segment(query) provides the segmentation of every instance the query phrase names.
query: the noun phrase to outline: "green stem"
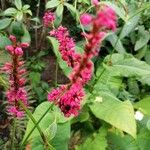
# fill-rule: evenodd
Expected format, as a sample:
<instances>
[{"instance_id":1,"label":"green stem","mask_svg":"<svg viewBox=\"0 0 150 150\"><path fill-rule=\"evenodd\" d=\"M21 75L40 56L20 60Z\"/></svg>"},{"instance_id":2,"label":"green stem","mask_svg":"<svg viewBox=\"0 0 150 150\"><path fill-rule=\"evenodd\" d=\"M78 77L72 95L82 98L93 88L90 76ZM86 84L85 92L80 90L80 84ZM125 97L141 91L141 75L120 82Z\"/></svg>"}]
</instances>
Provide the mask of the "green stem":
<instances>
[{"instance_id":1,"label":"green stem","mask_svg":"<svg viewBox=\"0 0 150 150\"><path fill-rule=\"evenodd\" d=\"M11 150L14 150L15 148L15 141L16 127L16 119L14 117L13 126L12 136L11 139L12 139L11 144Z\"/></svg>"},{"instance_id":2,"label":"green stem","mask_svg":"<svg viewBox=\"0 0 150 150\"><path fill-rule=\"evenodd\" d=\"M55 87L57 87L57 83L58 75L58 61L56 61L56 65L55 76Z\"/></svg>"},{"instance_id":3,"label":"green stem","mask_svg":"<svg viewBox=\"0 0 150 150\"><path fill-rule=\"evenodd\" d=\"M22 102L23 101L18 101L18 102L22 108L26 113L28 116L36 126L36 127L38 130L44 143L46 150L51 150L51 147L48 141L47 140L47 139L39 126L36 121L32 114L26 107Z\"/></svg>"},{"instance_id":4,"label":"green stem","mask_svg":"<svg viewBox=\"0 0 150 150\"><path fill-rule=\"evenodd\" d=\"M27 142L29 138L37 126L41 121L43 118L49 111L53 106L55 104L50 105L50 106L41 117L37 122L33 128L31 130L21 145L21 147L25 145Z\"/></svg>"}]
</instances>

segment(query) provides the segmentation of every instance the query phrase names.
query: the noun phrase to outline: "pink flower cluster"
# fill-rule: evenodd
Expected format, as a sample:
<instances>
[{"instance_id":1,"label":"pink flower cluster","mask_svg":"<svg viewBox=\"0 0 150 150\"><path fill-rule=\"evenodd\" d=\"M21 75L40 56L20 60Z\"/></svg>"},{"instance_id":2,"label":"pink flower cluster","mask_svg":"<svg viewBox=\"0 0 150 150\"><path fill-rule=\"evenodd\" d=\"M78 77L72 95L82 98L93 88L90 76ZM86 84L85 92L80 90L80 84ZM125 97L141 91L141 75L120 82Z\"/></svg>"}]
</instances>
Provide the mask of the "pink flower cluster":
<instances>
[{"instance_id":1,"label":"pink flower cluster","mask_svg":"<svg viewBox=\"0 0 150 150\"><path fill-rule=\"evenodd\" d=\"M27 104L27 92L24 87L24 86L26 82L25 78L23 77L26 73L26 71L23 67L24 61L20 60L21 56L23 55L23 51L22 48L26 48L30 45L27 43L17 43L17 40L15 36L11 35L10 35L9 39L12 41L12 45L10 45L6 46L6 49L10 54L12 58L12 62L11 63L9 62L5 63L4 67L0 70L9 74L9 88L7 92L6 91L6 96L10 105L8 112L12 115L16 117L21 117L23 116L23 112L20 107L18 103L19 100L23 102L26 106Z\"/></svg>"},{"instance_id":2,"label":"pink flower cluster","mask_svg":"<svg viewBox=\"0 0 150 150\"><path fill-rule=\"evenodd\" d=\"M86 36L87 42L85 46L84 53L83 55L75 53L75 45L72 38L70 38L67 29L61 26L56 30L50 32L50 35L52 35L56 37L56 38L59 42L59 49L61 53L63 60L65 60L68 64L68 65L72 67L72 71L70 75L69 74L70 84L66 85L64 85L58 88L51 91L48 95L48 100L53 102L59 106L59 107L66 117L68 117L73 114L73 115L77 116L80 109L80 104L82 100L85 95L83 88L86 83L91 79L93 70L93 63L91 60L93 57L97 55L99 49L99 45L100 45L105 35L108 31L110 29L114 31L116 28L116 22L117 18L115 12L110 8L106 6L102 6L104 7L100 10L97 9L97 13L96 16L92 16L89 14L85 14L81 16L81 23L83 23L83 25L90 25L92 30L88 33L82 35ZM95 6L97 7L96 3Z\"/></svg>"},{"instance_id":3,"label":"pink flower cluster","mask_svg":"<svg viewBox=\"0 0 150 150\"><path fill-rule=\"evenodd\" d=\"M71 37L70 39L69 33L67 29L67 28L61 26L59 27L58 28L58 29L53 30L49 33L50 35L55 37L58 40L59 44L59 50L62 56L62 59L67 62L68 66L73 67L74 67L75 64L80 61L81 58L80 55L75 52L75 44L73 39Z\"/></svg>"},{"instance_id":4,"label":"pink flower cluster","mask_svg":"<svg viewBox=\"0 0 150 150\"><path fill-rule=\"evenodd\" d=\"M53 12L49 11L46 11L43 17L43 23L45 27L50 27L51 26L53 21L55 20L55 16Z\"/></svg>"}]
</instances>

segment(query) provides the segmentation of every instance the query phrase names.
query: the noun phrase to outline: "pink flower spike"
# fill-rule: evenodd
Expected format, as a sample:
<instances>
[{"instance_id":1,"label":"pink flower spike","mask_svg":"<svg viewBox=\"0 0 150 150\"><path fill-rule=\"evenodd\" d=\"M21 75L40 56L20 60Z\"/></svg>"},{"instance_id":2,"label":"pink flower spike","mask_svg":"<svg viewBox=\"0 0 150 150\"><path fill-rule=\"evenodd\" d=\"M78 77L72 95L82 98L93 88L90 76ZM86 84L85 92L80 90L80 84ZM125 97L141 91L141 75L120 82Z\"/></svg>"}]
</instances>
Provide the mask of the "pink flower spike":
<instances>
[{"instance_id":1,"label":"pink flower spike","mask_svg":"<svg viewBox=\"0 0 150 150\"><path fill-rule=\"evenodd\" d=\"M17 43L15 42L17 41L15 36L14 35L10 35L9 38L13 43Z\"/></svg>"},{"instance_id":2,"label":"pink flower spike","mask_svg":"<svg viewBox=\"0 0 150 150\"><path fill-rule=\"evenodd\" d=\"M91 3L96 6L98 6L99 1L97 0L91 0Z\"/></svg>"},{"instance_id":3,"label":"pink flower spike","mask_svg":"<svg viewBox=\"0 0 150 150\"><path fill-rule=\"evenodd\" d=\"M23 48L28 48L29 47L29 43L25 42L23 43L22 43L19 45Z\"/></svg>"},{"instance_id":4,"label":"pink flower spike","mask_svg":"<svg viewBox=\"0 0 150 150\"><path fill-rule=\"evenodd\" d=\"M51 26L52 22L55 20L55 16L53 12L49 11L45 12L45 13L43 17L43 23L45 27L47 27Z\"/></svg>"},{"instance_id":5,"label":"pink flower spike","mask_svg":"<svg viewBox=\"0 0 150 150\"><path fill-rule=\"evenodd\" d=\"M80 20L82 25L86 26L90 24L92 20L92 16L86 13L84 15L83 13L80 17Z\"/></svg>"},{"instance_id":6,"label":"pink flower spike","mask_svg":"<svg viewBox=\"0 0 150 150\"><path fill-rule=\"evenodd\" d=\"M15 49L15 54L18 56L22 56L23 55L23 51L22 48L18 47L16 48Z\"/></svg>"}]
</instances>

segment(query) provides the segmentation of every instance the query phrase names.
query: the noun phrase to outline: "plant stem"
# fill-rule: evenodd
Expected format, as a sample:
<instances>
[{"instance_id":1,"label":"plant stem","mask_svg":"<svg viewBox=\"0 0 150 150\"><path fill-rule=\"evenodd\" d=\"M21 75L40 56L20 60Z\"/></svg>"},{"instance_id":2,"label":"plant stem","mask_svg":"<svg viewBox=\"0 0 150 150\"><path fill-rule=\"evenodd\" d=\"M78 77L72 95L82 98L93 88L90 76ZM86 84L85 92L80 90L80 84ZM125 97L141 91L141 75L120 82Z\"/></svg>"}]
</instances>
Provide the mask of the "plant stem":
<instances>
[{"instance_id":1,"label":"plant stem","mask_svg":"<svg viewBox=\"0 0 150 150\"><path fill-rule=\"evenodd\" d=\"M25 145L26 144L28 139L31 135L37 126L41 121L43 118L49 111L53 106L55 104L50 105L50 106L41 117L37 122L33 128L32 128L30 132L25 139L21 145L21 147Z\"/></svg>"},{"instance_id":2,"label":"plant stem","mask_svg":"<svg viewBox=\"0 0 150 150\"><path fill-rule=\"evenodd\" d=\"M35 26L36 24L35 33L35 39L36 51L38 48L38 32L37 25L38 25L36 21ZM40 4L40 0L38 0L37 7L36 17L38 18L39 16Z\"/></svg>"},{"instance_id":3,"label":"plant stem","mask_svg":"<svg viewBox=\"0 0 150 150\"><path fill-rule=\"evenodd\" d=\"M56 61L56 65L55 76L55 87L57 87L57 83L58 75L58 61Z\"/></svg>"},{"instance_id":4,"label":"plant stem","mask_svg":"<svg viewBox=\"0 0 150 150\"><path fill-rule=\"evenodd\" d=\"M18 102L23 109L26 113L28 116L36 126L36 127L38 130L44 143L46 150L51 150L51 146L47 140L47 139L39 126L36 121L32 114L26 107L22 102L23 101L18 101Z\"/></svg>"},{"instance_id":5,"label":"plant stem","mask_svg":"<svg viewBox=\"0 0 150 150\"><path fill-rule=\"evenodd\" d=\"M14 118L13 123L13 128L12 135L11 140L12 138L11 145L11 150L14 150L15 148L15 141L16 127L16 118Z\"/></svg>"}]
</instances>

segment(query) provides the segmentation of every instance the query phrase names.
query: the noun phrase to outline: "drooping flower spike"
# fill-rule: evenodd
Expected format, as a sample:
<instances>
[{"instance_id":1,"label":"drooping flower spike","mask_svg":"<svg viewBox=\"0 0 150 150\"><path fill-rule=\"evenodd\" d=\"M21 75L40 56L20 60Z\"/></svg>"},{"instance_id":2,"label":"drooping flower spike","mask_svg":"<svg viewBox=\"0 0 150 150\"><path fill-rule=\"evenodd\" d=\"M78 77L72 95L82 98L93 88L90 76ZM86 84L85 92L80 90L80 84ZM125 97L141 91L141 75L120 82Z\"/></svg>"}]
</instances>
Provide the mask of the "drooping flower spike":
<instances>
[{"instance_id":1,"label":"drooping flower spike","mask_svg":"<svg viewBox=\"0 0 150 150\"><path fill-rule=\"evenodd\" d=\"M86 83L92 78L93 67L93 63L91 59L98 54L98 51L102 41L104 37L109 30L115 31L116 29L116 24L117 18L115 13L113 9L107 6L103 6L99 11L96 7L96 12L97 12L95 16L93 16L89 14L83 14L80 19L81 23L85 26L89 25L92 29L87 33L82 34L86 37L87 41L85 45L84 52L82 55L77 53L75 49L75 44L72 38L70 38L69 33L67 29L61 26L57 29L54 30L50 32L50 35L56 37L59 43L59 50L62 56L63 60L67 62L68 66L72 67L72 71L70 75L69 74L70 84L61 86L56 89L52 90L48 95L48 100L55 103L55 104L59 106L59 107L66 117L73 115L77 116L81 107L81 102L83 99L85 95L84 89L83 88ZM93 1L93 3L97 8L98 2L98 1Z\"/></svg>"},{"instance_id":2,"label":"drooping flower spike","mask_svg":"<svg viewBox=\"0 0 150 150\"><path fill-rule=\"evenodd\" d=\"M8 74L9 78L9 88L7 92L6 91L6 96L8 100L9 105L8 112L12 115L19 118L23 116L24 113L23 112L20 107L18 103L18 101L22 101L26 106L28 105L27 100L27 92L24 86L25 86L26 80L23 76L26 74L26 69L23 68L24 61L21 60L21 56L23 55L23 51L22 48L26 48L30 45L27 43L17 43L17 40L15 36L11 35L10 35L9 39L11 40L12 44L13 45L9 45L4 48L8 51L11 56L12 62L6 62L4 66L1 70L6 73Z\"/></svg>"}]
</instances>

